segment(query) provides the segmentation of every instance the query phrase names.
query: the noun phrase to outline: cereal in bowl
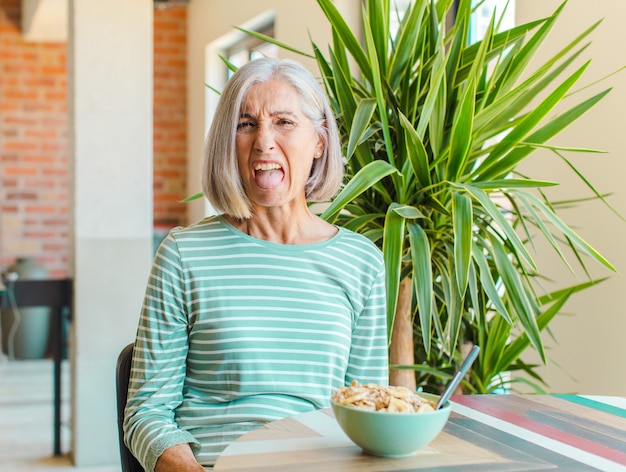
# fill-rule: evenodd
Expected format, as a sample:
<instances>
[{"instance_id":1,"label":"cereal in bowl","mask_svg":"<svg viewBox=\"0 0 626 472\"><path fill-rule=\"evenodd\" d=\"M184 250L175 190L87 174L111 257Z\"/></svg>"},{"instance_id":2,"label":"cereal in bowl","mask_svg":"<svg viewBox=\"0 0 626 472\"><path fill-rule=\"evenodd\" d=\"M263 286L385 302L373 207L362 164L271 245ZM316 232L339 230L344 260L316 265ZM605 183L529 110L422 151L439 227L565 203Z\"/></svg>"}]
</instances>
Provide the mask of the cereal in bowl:
<instances>
[{"instance_id":1,"label":"cereal in bowl","mask_svg":"<svg viewBox=\"0 0 626 472\"><path fill-rule=\"evenodd\" d=\"M383 386L375 384L369 384L361 385L354 380L351 385L339 388L333 395L332 400L339 404L351 406L368 410L386 412L406 412L408 413L434 411L436 407L435 403L424 398L405 387L399 386Z\"/></svg>"}]
</instances>

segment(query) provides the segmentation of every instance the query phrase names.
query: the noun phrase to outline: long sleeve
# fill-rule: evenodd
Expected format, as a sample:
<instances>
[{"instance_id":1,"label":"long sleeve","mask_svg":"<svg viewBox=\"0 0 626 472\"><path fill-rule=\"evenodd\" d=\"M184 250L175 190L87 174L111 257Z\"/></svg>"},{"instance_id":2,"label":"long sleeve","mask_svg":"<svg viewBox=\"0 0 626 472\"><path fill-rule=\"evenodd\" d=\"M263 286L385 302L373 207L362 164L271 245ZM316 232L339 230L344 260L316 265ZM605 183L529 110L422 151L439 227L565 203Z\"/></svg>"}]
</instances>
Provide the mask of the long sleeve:
<instances>
[{"instance_id":1,"label":"long sleeve","mask_svg":"<svg viewBox=\"0 0 626 472\"><path fill-rule=\"evenodd\" d=\"M148 471L153 470L157 459L164 450L176 444L191 443L193 448L198 448L198 442L189 432L179 429L175 419L175 409L182 403L188 345L188 325L183 291L184 277L176 245L173 239L168 239L163 244L156 255L146 291L138 328L132 364L125 423L125 437L130 450Z\"/></svg>"}]
</instances>

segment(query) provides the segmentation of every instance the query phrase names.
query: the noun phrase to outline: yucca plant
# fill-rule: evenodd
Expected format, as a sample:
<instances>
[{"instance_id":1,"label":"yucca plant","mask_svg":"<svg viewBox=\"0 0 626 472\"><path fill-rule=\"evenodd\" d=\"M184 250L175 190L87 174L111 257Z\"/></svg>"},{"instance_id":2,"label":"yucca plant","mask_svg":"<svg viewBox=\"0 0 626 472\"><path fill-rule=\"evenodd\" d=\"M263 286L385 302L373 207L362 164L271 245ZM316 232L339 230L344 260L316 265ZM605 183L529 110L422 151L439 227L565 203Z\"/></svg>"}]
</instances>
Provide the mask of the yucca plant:
<instances>
[{"instance_id":1,"label":"yucca plant","mask_svg":"<svg viewBox=\"0 0 626 472\"><path fill-rule=\"evenodd\" d=\"M482 350L464 386L466 391L486 393L503 386L503 373L527 372L523 377L540 390L544 386L533 365L526 365L520 357L529 346L546 362L542 333L572 294L595 284L597 280L552 292L541 284L540 270L533 256L533 239L544 237L569 270L575 270L568 256L586 273L585 264L592 260L613 271L614 267L557 215L558 202L550 201L545 189L558 184L520 174L518 166L538 149L546 150L565 161L598 198L603 199L566 157L571 153L597 151L565 148L548 142L608 94L608 90L584 98L571 94L589 64L576 65L588 45L584 43L597 24L584 31L550 59L529 71L529 64L559 16L565 3L552 16L499 32L495 14L482 40L469 44L471 0L414 0L394 33L389 27L393 12L389 0L365 0L362 13L363 39L356 36L331 0L317 0L332 29L333 41L326 51L313 42L310 54L258 34L249 33L314 59L334 109L346 147L347 182L321 216L367 236L383 249L387 272L388 324L392 345L408 334L414 361L400 365L392 363L396 373L410 372L412 379L392 378L391 383L416 383L434 390L444 384L457 364L466 343L478 343ZM410 321L398 333L401 318ZM407 312L399 313L398 306L409 307Z\"/></svg>"}]
</instances>

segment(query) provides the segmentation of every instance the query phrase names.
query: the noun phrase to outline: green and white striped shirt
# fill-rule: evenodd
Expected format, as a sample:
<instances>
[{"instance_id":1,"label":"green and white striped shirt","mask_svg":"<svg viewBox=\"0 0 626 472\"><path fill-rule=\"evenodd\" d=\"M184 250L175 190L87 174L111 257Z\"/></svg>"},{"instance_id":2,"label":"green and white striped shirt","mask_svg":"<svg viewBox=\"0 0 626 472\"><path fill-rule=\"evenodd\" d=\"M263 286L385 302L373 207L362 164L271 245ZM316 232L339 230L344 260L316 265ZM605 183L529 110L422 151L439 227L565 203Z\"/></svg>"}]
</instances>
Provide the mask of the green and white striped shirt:
<instances>
[{"instance_id":1,"label":"green and white striped shirt","mask_svg":"<svg viewBox=\"0 0 626 472\"><path fill-rule=\"evenodd\" d=\"M159 456L167 447L190 442L199 463L207 467L212 465L221 451L238 436L267 422L298 413L326 407L334 390L355 380L383 384L388 383L388 366L383 258L380 250L363 236L342 228L329 241L307 245L285 245L259 240L237 230L219 216L207 218L187 228L172 230L157 252L147 287L136 339L125 421L126 440L132 452L150 472Z\"/></svg>"}]
</instances>

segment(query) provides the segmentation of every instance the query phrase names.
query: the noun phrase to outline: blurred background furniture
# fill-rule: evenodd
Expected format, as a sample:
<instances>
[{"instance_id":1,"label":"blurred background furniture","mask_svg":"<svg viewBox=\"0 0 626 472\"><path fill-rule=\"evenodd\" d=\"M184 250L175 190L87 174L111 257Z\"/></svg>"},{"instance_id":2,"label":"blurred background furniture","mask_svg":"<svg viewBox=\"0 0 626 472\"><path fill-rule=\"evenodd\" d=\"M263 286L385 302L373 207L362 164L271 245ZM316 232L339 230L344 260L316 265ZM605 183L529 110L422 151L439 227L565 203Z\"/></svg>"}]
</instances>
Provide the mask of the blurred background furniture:
<instances>
[{"instance_id":1,"label":"blurred background furniture","mask_svg":"<svg viewBox=\"0 0 626 472\"><path fill-rule=\"evenodd\" d=\"M6 288L4 292L0 294L0 308L7 309L34 307L49 307L51 320L51 353L53 361L53 410L54 414L53 427L53 452L56 457L61 455L61 377L62 361L66 356L67 349L65 331L66 326L72 318L73 282L71 278L64 279L28 280L3 281Z\"/></svg>"}]
</instances>

